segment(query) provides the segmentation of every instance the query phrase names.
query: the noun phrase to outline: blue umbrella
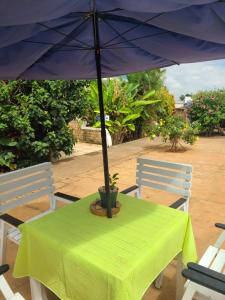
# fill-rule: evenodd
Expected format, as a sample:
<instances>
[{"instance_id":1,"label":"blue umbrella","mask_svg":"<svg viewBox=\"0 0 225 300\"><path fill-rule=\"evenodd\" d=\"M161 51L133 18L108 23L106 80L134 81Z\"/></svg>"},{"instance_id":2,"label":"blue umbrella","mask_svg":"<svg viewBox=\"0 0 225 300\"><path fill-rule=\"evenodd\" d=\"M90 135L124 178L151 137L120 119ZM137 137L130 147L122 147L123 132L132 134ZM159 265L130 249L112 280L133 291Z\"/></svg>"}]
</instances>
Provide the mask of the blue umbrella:
<instances>
[{"instance_id":1,"label":"blue umbrella","mask_svg":"<svg viewBox=\"0 0 225 300\"><path fill-rule=\"evenodd\" d=\"M108 159L106 141L102 87L101 78L177 64L225 58L225 2L212 0L109 0L105 1L101 0L0 0L0 78L5 80L16 79L92 79L97 78L98 82L102 135L105 186L108 200L108 216L111 218Z\"/></svg>"}]
</instances>

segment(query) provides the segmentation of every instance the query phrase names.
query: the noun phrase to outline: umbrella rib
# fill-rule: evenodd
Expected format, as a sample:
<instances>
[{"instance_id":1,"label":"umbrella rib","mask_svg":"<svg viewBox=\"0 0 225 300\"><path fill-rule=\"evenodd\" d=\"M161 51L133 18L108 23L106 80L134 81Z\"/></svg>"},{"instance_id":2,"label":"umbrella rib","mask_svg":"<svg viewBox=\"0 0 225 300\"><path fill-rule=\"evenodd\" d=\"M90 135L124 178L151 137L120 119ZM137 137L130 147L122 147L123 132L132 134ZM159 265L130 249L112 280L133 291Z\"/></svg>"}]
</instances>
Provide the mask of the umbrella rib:
<instances>
[{"instance_id":1,"label":"umbrella rib","mask_svg":"<svg viewBox=\"0 0 225 300\"><path fill-rule=\"evenodd\" d=\"M57 29L51 27L45 24L41 23L36 23L48 29L49 30L55 31L55 32L64 36L65 37L69 37L69 36L71 33L69 35L62 32ZM70 39L73 40L83 45L86 45L86 47L90 47L90 45L75 38ZM76 27L72 32L73 32L82 26L88 19L89 18L85 18L83 22Z\"/></svg>"},{"instance_id":2,"label":"umbrella rib","mask_svg":"<svg viewBox=\"0 0 225 300\"><path fill-rule=\"evenodd\" d=\"M130 47L116 47L119 48L134 48L139 49L143 51L145 51L148 53L150 52L145 49L143 49L137 46L133 46L133 43L132 45L131 40L129 41L130 40L126 40L126 38L122 36L120 37L125 40L125 42L131 43L132 46ZM103 21L113 30L117 33L120 34L115 28L104 19ZM114 48L104 47L106 48L101 48L105 50L110 49L117 49L113 47ZM178 65L180 64L175 61L171 60L169 60L173 63ZM160 34L162 34L166 33L164 32L162 33ZM123 43L122 41L121 43Z\"/></svg>"},{"instance_id":3,"label":"umbrella rib","mask_svg":"<svg viewBox=\"0 0 225 300\"><path fill-rule=\"evenodd\" d=\"M24 70L16 77L16 80L20 79L23 74L28 70L36 63L37 63L43 56L44 55L51 49L47 48L49 49L46 49L45 53L36 59L35 60L34 62L33 62Z\"/></svg>"},{"instance_id":4,"label":"umbrella rib","mask_svg":"<svg viewBox=\"0 0 225 300\"><path fill-rule=\"evenodd\" d=\"M81 49L63 49L55 50L55 52L66 52L81 51L91 51L96 49L92 48L83 48ZM110 48L110 47L105 48L101 48L101 50L112 50L116 49L114 50L119 49L140 49L140 47L134 46L125 47L127 46L123 47L114 47Z\"/></svg>"},{"instance_id":5,"label":"umbrella rib","mask_svg":"<svg viewBox=\"0 0 225 300\"><path fill-rule=\"evenodd\" d=\"M143 22L140 21L139 23L132 27L119 34L119 35L111 39L104 44L104 47L108 45L110 43L116 39L120 36L122 36L127 33L131 31L136 29L137 28L142 25L149 25L148 22L149 22L158 17L159 17L165 13L160 13L156 15L150 18L149 18Z\"/></svg>"},{"instance_id":6,"label":"umbrella rib","mask_svg":"<svg viewBox=\"0 0 225 300\"><path fill-rule=\"evenodd\" d=\"M120 37L125 41L123 42L128 42L125 37L120 34L107 20L103 19L103 22L109 26L117 35L117 38L119 36ZM107 47L103 47L103 49L106 48L104 49L109 49Z\"/></svg>"},{"instance_id":7,"label":"umbrella rib","mask_svg":"<svg viewBox=\"0 0 225 300\"><path fill-rule=\"evenodd\" d=\"M111 47L101 48L102 50L106 50L121 49L140 49L140 47L136 46L127 46L121 47L123 46L119 47Z\"/></svg>"},{"instance_id":8,"label":"umbrella rib","mask_svg":"<svg viewBox=\"0 0 225 300\"><path fill-rule=\"evenodd\" d=\"M77 50L90 50L93 48L78 47L71 45L65 44L67 43L61 43L63 44L59 43L55 44L56 43L44 42L34 41L26 40L21 41L27 43L39 44L46 45L59 46L63 47L65 46L72 49Z\"/></svg>"},{"instance_id":9,"label":"umbrella rib","mask_svg":"<svg viewBox=\"0 0 225 300\"><path fill-rule=\"evenodd\" d=\"M153 34L146 35L141 37L134 38L129 40L127 40L123 37L125 40L125 41L112 44L109 45L110 47L122 44L125 42L132 42L137 40L151 37L161 35L167 34L169 33L167 30L166 32L162 32ZM106 50L108 47L105 47Z\"/></svg>"},{"instance_id":10,"label":"umbrella rib","mask_svg":"<svg viewBox=\"0 0 225 300\"><path fill-rule=\"evenodd\" d=\"M44 54L39 57L24 70L18 75L16 79L19 79L22 75L23 74L29 69L42 58L44 57L42 56L46 56L52 49L53 48L49 48L47 49L46 50ZM77 27L79 27L87 21L87 19L85 19L82 23L77 26L72 32L73 33L75 33L73 32L79 28ZM54 31L57 31L58 33L58 30L52 28L48 28L48 26L44 26L46 25L43 26ZM66 36L64 35L66 34L62 33L63 36ZM66 35L67 38L70 36ZM38 23L41 25L42 25L44 24Z\"/></svg>"}]
</instances>

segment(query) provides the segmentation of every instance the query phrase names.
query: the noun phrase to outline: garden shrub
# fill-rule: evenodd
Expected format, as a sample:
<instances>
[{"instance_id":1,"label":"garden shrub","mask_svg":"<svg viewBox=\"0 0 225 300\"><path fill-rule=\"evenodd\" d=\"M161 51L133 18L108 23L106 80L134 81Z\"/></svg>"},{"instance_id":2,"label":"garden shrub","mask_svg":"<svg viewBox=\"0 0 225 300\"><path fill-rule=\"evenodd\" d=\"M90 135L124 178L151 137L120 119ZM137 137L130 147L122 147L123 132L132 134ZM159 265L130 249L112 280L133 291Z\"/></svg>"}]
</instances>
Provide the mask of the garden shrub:
<instances>
[{"instance_id":1,"label":"garden shrub","mask_svg":"<svg viewBox=\"0 0 225 300\"><path fill-rule=\"evenodd\" d=\"M193 103L191 107L188 112L191 122L199 122L199 127L200 133L208 136L212 135L216 128L219 132L222 132L221 128L225 119L225 91L216 90L218 91L213 91L199 92L193 96Z\"/></svg>"},{"instance_id":2,"label":"garden shrub","mask_svg":"<svg viewBox=\"0 0 225 300\"><path fill-rule=\"evenodd\" d=\"M66 155L71 154L75 141L71 130L67 124L77 116L84 116L87 107L86 94L85 88L88 82L82 81L25 81L19 80L17 81L0 81L0 172L2 172L17 168L24 167L59 157L62 150Z\"/></svg>"},{"instance_id":3,"label":"garden shrub","mask_svg":"<svg viewBox=\"0 0 225 300\"><path fill-rule=\"evenodd\" d=\"M181 116L177 115L173 115L168 117L164 120L160 120L159 123L155 123L152 127L150 134L150 138L153 139L158 136L162 137L163 142L165 142L169 141L171 145L170 151L177 151L180 145L181 146L182 146L181 142L183 142L192 145L196 142L198 133L199 131L197 125L198 124L192 124L192 125L188 122Z\"/></svg>"}]
</instances>

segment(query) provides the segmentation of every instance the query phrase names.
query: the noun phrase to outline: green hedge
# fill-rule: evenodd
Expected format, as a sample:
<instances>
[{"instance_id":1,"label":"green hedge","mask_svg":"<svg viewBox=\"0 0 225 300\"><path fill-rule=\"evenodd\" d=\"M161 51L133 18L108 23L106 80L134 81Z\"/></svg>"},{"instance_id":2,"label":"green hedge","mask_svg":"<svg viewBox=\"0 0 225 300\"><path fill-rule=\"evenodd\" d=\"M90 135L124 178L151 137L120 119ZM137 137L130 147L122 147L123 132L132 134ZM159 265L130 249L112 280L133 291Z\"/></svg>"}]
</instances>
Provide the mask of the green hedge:
<instances>
[{"instance_id":1,"label":"green hedge","mask_svg":"<svg viewBox=\"0 0 225 300\"><path fill-rule=\"evenodd\" d=\"M62 150L65 154L71 154L75 141L71 130L67 124L76 117L80 117L84 115L88 104L86 98L86 91L85 87L89 84L85 81L0 81L0 173L8 170L27 166L49 160L53 157L58 158Z\"/></svg>"}]
</instances>

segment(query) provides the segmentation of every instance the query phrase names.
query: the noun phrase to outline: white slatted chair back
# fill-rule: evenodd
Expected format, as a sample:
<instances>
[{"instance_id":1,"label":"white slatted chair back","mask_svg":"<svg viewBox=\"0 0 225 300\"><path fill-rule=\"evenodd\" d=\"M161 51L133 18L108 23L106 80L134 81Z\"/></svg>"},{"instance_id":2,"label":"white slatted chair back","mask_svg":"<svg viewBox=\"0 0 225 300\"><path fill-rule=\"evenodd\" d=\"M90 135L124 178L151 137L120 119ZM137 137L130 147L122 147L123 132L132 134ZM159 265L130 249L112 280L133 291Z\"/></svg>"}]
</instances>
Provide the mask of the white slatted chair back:
<instances>
[{"instance_id":1,"label":"white slatted chair back","mask_svg":"<svg viewBox=\"0 0 225 300\"><path fill-rule=\"evenodd\" d=\"M53 210L56 208L56 202L54 198L54 192L52 172L51 167L51 163L47 162L32 166L27 168L21 169L4 174L0 175L0 213L3 213L11 209L37 199L43 196L48 196L50 203L50 209Z\"/></svg>"},{"instance_id":2,"label":"white slatted chair back","mask_svg":"<svg viewBox=\"0 0 225 300\"><path fill-rule=\"evenodd\" d=\"M144 186L163 191L174 193L184 198L188 201L191 195L192 166L188 164L173 163L164 161L161 161L144 158L138 158L137 161L136 179L136 183L139 188L139 196L141 199L141 188Z\"/></svg>"}]
</instances>

